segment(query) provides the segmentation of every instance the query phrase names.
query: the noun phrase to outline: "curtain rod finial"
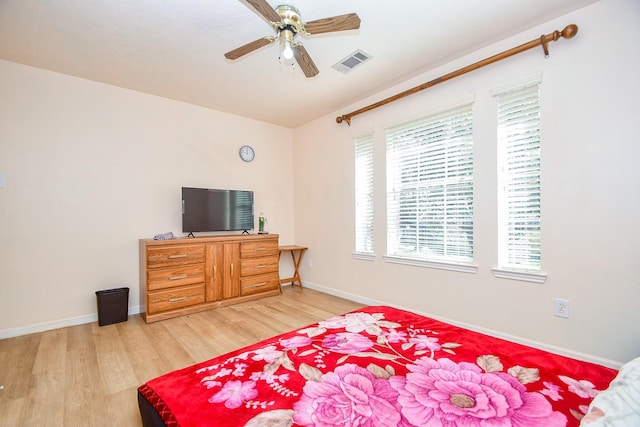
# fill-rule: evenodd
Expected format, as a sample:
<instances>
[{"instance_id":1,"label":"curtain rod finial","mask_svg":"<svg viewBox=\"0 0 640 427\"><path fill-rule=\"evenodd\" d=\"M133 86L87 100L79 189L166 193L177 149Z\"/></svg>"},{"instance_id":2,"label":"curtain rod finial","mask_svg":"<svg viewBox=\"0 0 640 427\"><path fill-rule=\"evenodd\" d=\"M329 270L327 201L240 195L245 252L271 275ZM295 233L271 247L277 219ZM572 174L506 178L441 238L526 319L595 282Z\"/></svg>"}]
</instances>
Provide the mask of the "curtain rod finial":
<instances>
[{"instance_id":1,"label":"curtain rod finial","mask_svg":"<svg viewBox=\"0 0 640 427\"><path fill-rule=\"evenodd\" d=\"M578 34L578 26L574 24L572 24L565 26L563 31L562 29L562 35L565 39L569 39Z\"/></svg>"},{"instance_id":2,"label":"curtain rod finial","mask_svg":"<svg viewBox=\"0 0 640 427\"><path fill-rule=\"evenodd\" d=\"M351 117L347 115L343 115L336 118L336 122L339 124L343 122L344 120L350 127L351 123Z\"/></svg>"},{"instance_id":3,"label":"curtain rod finial","mask_svg":"<svg viewBox=\"0 0 640 427\"><path fill-rule=\"evenodd\" d=\"M578 30L578 26L574 24L569 24L571 25L568 25L563 29L562 34L563 37L568 39L573 37L577 34Z\"/></svg>"}]
</instances>

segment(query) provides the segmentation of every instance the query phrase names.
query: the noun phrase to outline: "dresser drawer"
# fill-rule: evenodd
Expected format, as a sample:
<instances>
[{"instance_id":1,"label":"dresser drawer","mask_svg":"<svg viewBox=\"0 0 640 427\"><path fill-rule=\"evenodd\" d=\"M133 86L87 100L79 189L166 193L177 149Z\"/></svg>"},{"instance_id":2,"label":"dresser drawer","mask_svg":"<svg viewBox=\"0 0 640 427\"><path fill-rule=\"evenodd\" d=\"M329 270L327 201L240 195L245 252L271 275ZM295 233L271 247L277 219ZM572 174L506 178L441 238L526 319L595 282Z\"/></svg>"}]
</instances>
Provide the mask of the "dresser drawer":
<instances>
[{"instance_id":1,"label":"dresser drawer","mask_svg":"<svg viewBox=\"0 0 640 427\"><path fill-rule=\"evenodd\" d=\"M278 272L278 259L277 255L268 257L260 258L240 259L241 272L241 276L249 276L259 274L263 274L267 273Z\"/></svg>"},{"instance_id":2,"label":"dresser drawer","mask_svg":"<svg viewBox=\"0 0 640 427\"><path fill-rule=\"evenodd\" d=\"M278 289L279 287L279 277L277 273L266 274L246 277L240 279L241 283L241 295L248 295Z\"/></svg>"},{"instance_id":3,"label":"dresser drawer","mask_svg":"<svg viewBox=\"0 0 640 427\"><path fill-rule=\"evenodd\" d=\"M177 267L149 270L147 284L149 292L150 291L187 285L204 283L205 279L205 268L204 264L196 264Z\"/></svg>"},{"instance_id":4,"label":"dresser drawer","mask_svg":"<svg viewBox=\"0 0 640 427\"><path fill-rule=\"evenodd\" d=\"M240 246L240 257L243 258L259 257L264 256L278 255L278 244L277 240L268 240L266 241L242 242Z\"/></svg>"},{"instance_id":5,"label":"dresser drawer","mask_svg":"<svg viewBox=\"0 0 640 427\"><path fill-rule=\"evenodd\" d=\"M148 268L159 268L192 264L200 263L204 263L205 255L205 246L201 244L196 245L178 245L158 247L147 247L147 264Z\"/></svg>"},{"instance_id":6,"label":"dresser drawer","mask_svg":"<svg viewBox=\"0 0 640 427\"><path fill-rule=\"evenodd\" d=\"M179 288L170 289L157 291L148 293L148 300L147 313L152 314L199 304L205 302L205 295L204 284L199 285L192 285Z\"/></svg>"}]
</instances>

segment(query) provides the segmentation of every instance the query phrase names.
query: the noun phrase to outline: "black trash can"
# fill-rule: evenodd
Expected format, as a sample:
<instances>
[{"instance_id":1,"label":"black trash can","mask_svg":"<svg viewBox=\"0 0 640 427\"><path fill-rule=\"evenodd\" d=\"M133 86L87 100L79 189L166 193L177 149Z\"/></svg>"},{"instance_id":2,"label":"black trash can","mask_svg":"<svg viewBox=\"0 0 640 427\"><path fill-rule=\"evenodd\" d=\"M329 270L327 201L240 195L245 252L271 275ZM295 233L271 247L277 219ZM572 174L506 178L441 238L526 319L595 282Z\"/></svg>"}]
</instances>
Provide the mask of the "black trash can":
<instances>
[{"instance_id":1,"label":"black trash can","mask_svg":"<svg viewBox=\"0 0 640 427\"><path fill-rule=\"evenodd\" d=\"M128 300L129 288L127 287L113 289L96 291L98 311L98 322L100 327L101 326L128 321Z\"/></svg>"}]
</instances>

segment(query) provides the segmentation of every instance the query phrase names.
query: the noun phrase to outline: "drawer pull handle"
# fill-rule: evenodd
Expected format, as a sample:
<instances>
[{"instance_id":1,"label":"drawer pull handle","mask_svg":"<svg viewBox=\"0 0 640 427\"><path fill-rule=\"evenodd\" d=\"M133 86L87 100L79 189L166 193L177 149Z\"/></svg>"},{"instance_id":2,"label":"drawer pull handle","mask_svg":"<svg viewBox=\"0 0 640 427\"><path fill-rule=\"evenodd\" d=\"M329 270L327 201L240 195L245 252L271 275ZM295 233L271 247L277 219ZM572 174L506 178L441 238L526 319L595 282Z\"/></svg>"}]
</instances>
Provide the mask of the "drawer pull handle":
<instances>
[{"instance_id":1,"label":"drawer pull handle","mask_svg":"<svg viewBox=\"0 0 640 427\"><path fill-rule=\"evenodd\" d=\"M185 274L180 275L169 276L169 278L168 278L170 281L183 279L187 278L187 275Z\"/></svg>"},{"instance_id":2,"label":"drawer pull handle","mask_svg":"<svg viewBox=\"0 0 640 427\"><path fill-rule=\"evenodd\" d=\"M257 247L253 250L256 251L263 251L267 249L264 247Z\"/></svg>"},{"instance_id":3,"label":"drawer pull handle","mask_svg":"<svg viewBox=\"0 0 640 427\"><path fill-rule=\"evenodd\" d=\"M257 265L253 267L255 268L253 269L258 269L265 268L268 266L266 265Z\"/></svg>"},{"instance_id":4,"label":"drawer pull handle","mask_svg":"<svg viewBox=\"0 0 640 427\"><path fill-rule=\"evenodd\" d=\"M246 286L245 289L249 289L257 287L259 287L267 285L268 282L260 282L262 283L257 283L252 285Z\"/></svg>"},{"instance_id":5,"label":"drawer pull handle","mask_svg":"<svg viewBox=\"0 0 640 427\"><path fill-rule=\"evenodd\" d=\"M172 302L170 303L184 301L188 298L184 296L182 297L177 297L169 298L168 302Z\"/></svg>"},{"instance_id":6,"label":"drawer pull handle","mask_svg":"<svg viewBox=\"0 0 640 427\"><path fill-rule=\"evenodd\" d=\"M168 259L173 259L186 258L187 256L187 254L176 254L174 255L169 255Z\"/></svg>"}]
</instances>

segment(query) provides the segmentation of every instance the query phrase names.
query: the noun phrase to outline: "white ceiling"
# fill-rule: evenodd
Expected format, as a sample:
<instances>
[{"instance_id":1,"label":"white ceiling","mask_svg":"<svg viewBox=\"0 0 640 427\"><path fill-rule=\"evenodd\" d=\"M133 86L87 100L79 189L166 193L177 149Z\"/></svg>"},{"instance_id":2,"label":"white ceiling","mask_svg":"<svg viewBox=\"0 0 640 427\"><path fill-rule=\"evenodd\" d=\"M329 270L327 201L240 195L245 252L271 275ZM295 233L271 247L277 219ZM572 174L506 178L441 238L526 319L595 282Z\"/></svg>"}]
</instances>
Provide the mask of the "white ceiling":
<instances>
[{"instance_id":1,"label":"white ceiling","mask_svg":"<svg viewBox=\"0 0 640 427\"><path fill-rule=\"evenodd\" d=\"M285 2L299 9L304 22L354 12L361 17L361 29L296 39L302 42L320 71L318 76L307 80L300 69L291 70L279 64L277 45L268 46L234 61L225 60L223 53L274 32L264 18L240 0L0 0L0 59L11 61L139 91L293 128L330 113L410 77L592 3L598 0L292 0ZM330 67L358 48L372 56L371 60L345 75ZM274 8L286 0L267 0Z\"/></svg>"}]
</instances>

